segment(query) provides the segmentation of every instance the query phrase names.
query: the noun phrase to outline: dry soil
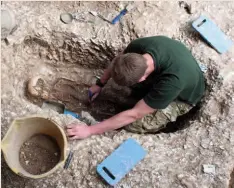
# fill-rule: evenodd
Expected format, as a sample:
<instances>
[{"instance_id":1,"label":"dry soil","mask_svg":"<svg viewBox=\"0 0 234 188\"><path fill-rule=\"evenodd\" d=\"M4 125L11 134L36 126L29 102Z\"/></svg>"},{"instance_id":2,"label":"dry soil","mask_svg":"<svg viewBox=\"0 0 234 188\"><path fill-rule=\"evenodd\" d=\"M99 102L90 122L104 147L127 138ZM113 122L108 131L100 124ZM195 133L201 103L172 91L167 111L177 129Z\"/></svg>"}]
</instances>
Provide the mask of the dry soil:
<instances>
[{"instance_id":1,"label":"dry soil","mask_svg":"<svg viewBox=\"0 0 234 188\"><path fill-rule=\"evenodd\" d=\"M56 140L49 136L41 134L37 134L28 139L21 147L19 153L19 159L22 166L26 171L34 175L37 175L42 174L50 170L59 162L60 158L60 149L56 141Z\"/></svg>"}]
</instances>

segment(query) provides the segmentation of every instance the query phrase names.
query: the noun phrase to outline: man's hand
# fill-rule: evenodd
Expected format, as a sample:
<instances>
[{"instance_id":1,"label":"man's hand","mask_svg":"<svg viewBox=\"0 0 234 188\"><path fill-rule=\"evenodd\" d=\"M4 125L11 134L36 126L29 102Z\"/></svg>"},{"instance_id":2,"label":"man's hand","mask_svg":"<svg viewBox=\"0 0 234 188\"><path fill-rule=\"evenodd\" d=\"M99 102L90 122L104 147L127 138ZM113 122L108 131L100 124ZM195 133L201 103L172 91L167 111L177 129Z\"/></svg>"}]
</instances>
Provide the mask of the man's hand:
<instances>
[{"instance_id":1,"label":"man's hand","mask_svg":"<svg viewBox=\"0 0 234 188\"><path fill-rule=\"evenodd\" d=\"M100 93L102 88L101 87L96 85L92 85L89 89L89 91L88 92L90 93L88 93L90 102L92 102Z\"/></svg>"},{"instance_id":2,"label":"man's hand","mask_svg":"<svg viewBox=\"0 0 234 188\"><path fill-rule=\"evenodd\" d=\"M80 125L75 124L71 124L67 126L67 134L71 140L78 139L84 139L90 136L91 136L91 134L90 127L84 124L78 124Z\"/></svg>"},{"instance_id":3,"label":"man's hand","mask_svg":"<svg viewBox=\"0 0 234 188\"><path fill-rule=\"evenodd\" d=\"M147 114L154 112L155 110L147 105L144 101L145 100L140 100L132 109L124 111L106 120L95 125L89 126L82 124L79 125L73 124L67 126L67 132L68 136L72 139L84 139L92 135L102 134L103 133L107 131L114 130L129 124L143 117Z\"/></svg>"}]
</instances>

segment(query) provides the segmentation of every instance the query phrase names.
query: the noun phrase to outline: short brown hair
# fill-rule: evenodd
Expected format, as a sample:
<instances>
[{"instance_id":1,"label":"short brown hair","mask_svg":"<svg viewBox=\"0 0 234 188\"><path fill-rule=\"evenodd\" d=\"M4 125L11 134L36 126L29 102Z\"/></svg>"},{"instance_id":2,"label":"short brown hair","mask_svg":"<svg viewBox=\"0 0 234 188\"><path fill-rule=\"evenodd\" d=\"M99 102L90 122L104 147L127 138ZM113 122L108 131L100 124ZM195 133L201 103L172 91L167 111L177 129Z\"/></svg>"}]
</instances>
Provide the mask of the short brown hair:
<instances>
[{"instance_id":1,"label":"short brown hair","mask_svg":"<svg viewBox=\"0 0 234 188\"><path fill-rule=\"evenodd\" d=\"M115 58L112 63L111 71L111 75L114 81L119 85L126 86L130 86L138 82L140 79L144 74L147 68L146 60L142 55L135 53L128 53L126 54L120 55Z\"/></svg>"}]
</instances>

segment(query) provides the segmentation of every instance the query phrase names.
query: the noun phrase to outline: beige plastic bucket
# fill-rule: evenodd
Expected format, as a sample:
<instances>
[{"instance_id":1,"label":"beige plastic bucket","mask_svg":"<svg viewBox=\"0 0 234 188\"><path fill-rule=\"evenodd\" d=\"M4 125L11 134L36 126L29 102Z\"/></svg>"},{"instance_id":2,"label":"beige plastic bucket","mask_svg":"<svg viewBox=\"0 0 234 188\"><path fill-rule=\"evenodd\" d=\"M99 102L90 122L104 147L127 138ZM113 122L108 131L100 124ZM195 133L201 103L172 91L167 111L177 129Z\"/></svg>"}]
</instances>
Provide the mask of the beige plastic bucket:
<instances>
[{"instance_id":1,"label":"beige plastic bucket","mask_svg":"<svg viewBox=\"0 0 234 188\"><path fill-rule=\"evenodd\" d=\"M8 165L12 171L21 176L34 179L42 178L47 176L51 174L56 171L59 167L63 165L66 157L66 153L67 141L66 136L63 129L58 125L54 122L48 119L41 117L28 117L14 120L10 126L10 127L2 141L2 149L5 160ZM39 175L35 175L31 174L24 170L19 161L19 154L20 148L24 142L36 134L45 134L50 136L54 138L57 142L60 148L61 154L60 160L54 168L47 172Z\"/></svg>"}]
</instances>

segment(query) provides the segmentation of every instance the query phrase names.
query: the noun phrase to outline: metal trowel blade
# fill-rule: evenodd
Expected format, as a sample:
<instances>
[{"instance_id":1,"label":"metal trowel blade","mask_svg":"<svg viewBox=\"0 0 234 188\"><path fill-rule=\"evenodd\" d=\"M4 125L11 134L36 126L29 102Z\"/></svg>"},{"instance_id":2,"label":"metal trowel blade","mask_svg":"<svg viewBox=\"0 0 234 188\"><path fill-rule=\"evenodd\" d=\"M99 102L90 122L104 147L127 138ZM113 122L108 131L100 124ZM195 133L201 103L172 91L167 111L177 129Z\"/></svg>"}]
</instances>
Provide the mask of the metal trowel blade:
<instances>
[{"instance_id":1,"label":"metal trowel blade","mask_svg":"<svg viewBox=\"0 0 234 188\"><path fill-rule=\"evenodd\" d=\"M44 101L41 107L42 109L47 110L53 110L61 114L62 114L64 113L65 105L62 103L57 102L53 101Z\"/></svg>"}]
</instances>

